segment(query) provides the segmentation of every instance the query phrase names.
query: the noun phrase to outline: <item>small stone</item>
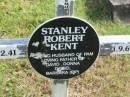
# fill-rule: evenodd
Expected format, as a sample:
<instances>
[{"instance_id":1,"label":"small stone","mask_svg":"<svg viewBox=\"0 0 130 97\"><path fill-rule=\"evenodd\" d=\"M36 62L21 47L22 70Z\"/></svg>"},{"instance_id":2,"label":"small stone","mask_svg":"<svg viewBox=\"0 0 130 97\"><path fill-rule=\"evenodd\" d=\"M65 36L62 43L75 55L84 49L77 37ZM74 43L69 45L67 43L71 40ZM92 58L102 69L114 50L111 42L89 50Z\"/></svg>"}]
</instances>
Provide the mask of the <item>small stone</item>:
<instances>
[{"instance_id":1,"label":"small stone","mask_svg":"<svg viewBox=\"0 0 130 97\"><path fill-rule=\"evenodd\" d=\"M109 0L112 7L112 13L113 17L112 15L114 21L118 21L126 23L130 23L130 0Z\"/></svg>"}]
</instances>

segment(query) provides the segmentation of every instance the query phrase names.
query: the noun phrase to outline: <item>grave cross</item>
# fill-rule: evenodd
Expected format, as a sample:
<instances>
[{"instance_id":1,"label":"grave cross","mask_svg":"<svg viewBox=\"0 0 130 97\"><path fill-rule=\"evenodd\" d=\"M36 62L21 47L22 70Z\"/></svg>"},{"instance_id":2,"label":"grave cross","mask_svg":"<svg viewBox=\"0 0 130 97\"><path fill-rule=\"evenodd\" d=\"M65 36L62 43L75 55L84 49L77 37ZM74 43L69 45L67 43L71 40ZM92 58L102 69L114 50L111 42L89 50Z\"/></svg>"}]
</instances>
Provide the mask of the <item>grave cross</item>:
<instances>
[{"instance_id":1,"label":"grave cross","mask_svg":"<svg viewBox=\"0 0 130 97\"><path fill-rule=\"evenodd\" d=\"M100 46L100 50L99 55L102 56L108 56L114 54L130 54L130 35L113 35L109 36L99 36ZM0 42L0 59L9 59L24 58L26 57L27 49L27 45L30 39L28 38L21 38L19 39L1 39ZM56 0L56 16L71 16L73 15L74 7L74 0ZM67 94L68 80L60 79L56 79L58 80L54 80L54 82L52 92L52 97L67 97ZM35 46L37 45L36 43ZM77 21L77 18L76 19Z\"/></svg>"}]
</instances>

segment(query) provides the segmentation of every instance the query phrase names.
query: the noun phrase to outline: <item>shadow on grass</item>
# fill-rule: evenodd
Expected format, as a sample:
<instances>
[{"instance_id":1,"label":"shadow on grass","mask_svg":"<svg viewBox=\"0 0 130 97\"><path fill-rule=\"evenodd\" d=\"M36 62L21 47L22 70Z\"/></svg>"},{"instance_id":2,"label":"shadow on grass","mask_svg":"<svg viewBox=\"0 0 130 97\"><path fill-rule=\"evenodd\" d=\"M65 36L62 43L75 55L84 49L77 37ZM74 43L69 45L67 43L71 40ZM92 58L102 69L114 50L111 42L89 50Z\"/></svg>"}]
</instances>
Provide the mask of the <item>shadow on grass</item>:
<instances>
[{"instance_id":1,"label":"shadow on grass","mask_svg":"<svg viewBox=\"0 0 130 97\"><path fill-rule=\"evenodd\" d=\"M86 0L85 3L86 9L86 13L88 17L89 18L94 21L105 20L111 20L112 19L111 14L111 7L109 1L110 0Z\"/></svg>"}]
</instances>

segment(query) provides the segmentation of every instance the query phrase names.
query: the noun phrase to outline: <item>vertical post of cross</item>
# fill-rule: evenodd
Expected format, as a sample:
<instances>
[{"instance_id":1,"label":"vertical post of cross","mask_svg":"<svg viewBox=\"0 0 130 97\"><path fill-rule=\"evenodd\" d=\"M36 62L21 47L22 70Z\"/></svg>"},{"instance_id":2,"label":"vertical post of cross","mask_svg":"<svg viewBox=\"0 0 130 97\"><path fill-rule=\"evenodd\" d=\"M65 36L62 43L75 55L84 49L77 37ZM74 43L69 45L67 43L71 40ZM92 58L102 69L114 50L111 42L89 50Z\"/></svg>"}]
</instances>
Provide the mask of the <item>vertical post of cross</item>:
<instances>
[{"instance_id":1,"label":"vertical post of cross","mask_svg":"<svg viewBox=\"0 0 130 97\"><path fill-rule=\"evenodd\" d=\"M52 93L52 97L67 97L67 92L68 84L68 80L54 80L53 85Z\"/></svg>"},{"instance_id":2,"label":"vertical post of cross","mask_svg":"<svg viewBox=\"0 0 130 97\"><path fill-rule=\"evenodd\" d=\"M72 16L74 13L74 0L56 0L56 16ZM61 80L54 80L52 92L52 97L67 97L67 92L68 84L69 80L65 80L63 79Z\"/></svg>"},{"instance_id":3,"label":"vertical post of cross","mask_svg":"<svg viewBox=\"0 0 130 97\"><path fill-rule=\"evenodd\" d=\"M74 13L74 1L76 0L56 0L56 16L72 16Z\"/></svg>"}]
</instances>

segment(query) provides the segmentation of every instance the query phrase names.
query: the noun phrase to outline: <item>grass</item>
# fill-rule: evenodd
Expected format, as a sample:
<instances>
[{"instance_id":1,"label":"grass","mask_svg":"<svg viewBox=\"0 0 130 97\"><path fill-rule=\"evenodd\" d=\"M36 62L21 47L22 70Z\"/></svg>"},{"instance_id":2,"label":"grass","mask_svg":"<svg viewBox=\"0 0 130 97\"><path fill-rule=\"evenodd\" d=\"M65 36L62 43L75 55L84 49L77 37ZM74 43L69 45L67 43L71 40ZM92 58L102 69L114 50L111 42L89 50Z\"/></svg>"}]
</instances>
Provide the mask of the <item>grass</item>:
<instances>
[{"instance_id":1,"label":"grass","mask_svg":"<svg viewBox=\"0 0 130 97\"><path fill-rule=\"evenodd\" d=\"M87 71L83 74L75 78L70 80L69 85L69 97L130 97L130 84L129 86L130 80L130 56L122 55L124 56L112 56L102 57L98 58L95 64ZM18 38L29 37L35 28L41 23L55 16L55 11L54 6L55 0L0 0L0 38ZM16 60L1 60L0 65L0 97L50 97L51 93L52 81L49 80L40 75L32 68L27 59L18 59ZM107 0L76 0L75 16L82 18L86 20L92 24L100 35L113 35L111 34L117 35L121 34L125 35L130 34L130 26L120 23L112 22L110 14L110 8Z\"/></svg>"},{"instance_id":2,"label":"grass","mask_svg":"<svg viewBox=\"0 0 130 97\"><path fill-rule=\"evenodd\" d=\"M1 89L2 91L3 86L4 78L5 72L5 70L9 68L8 67L7 64L0 64L0 72L1 70L0 75L0 91ZM2 93L2 92L1 90L0 93L1 95Z\"/></svg>"},{"instance_id":3,"label":"grass","mask_svg":"<svg viewBox=\"0 0 130 97\"><path fill-rule=\"evenodd\" d=\"M38 73L34 72L31 71L33 71L30 65L27 65L27 60L18 60L16 61L11 61L11 63L8 63L9 67L10 67L7 71L6 69L6 74L4 76L4 80L2 84L3 84L2 91L3 92L0 97L45 97L46 95L50 94L50 90L48 89L50 85L49 81L45 80L47 79L44 80L42 76L36 74ZM41 96L42 94L43 92L44 94L45 95Z\"/></svg>"},{"instance_id":4,"label":"grass","mask_svg":"<svg viewBox=\"0 0 130 97\"><path fill-rule=\"evenodd\" d=\"M54 4L54 0L47 0L43 2L42 2L39 0L25 0L27 1L21 0L2 0L0 4L1 5L0 8L1 11L0 16L1 20L0 22L1 26L0 29L2 38L8 37L12 38L17 37L25 37L29 36L36 27L37 26L41 23L48 19L53 17L54 15L54 7L53 9ZM49 12L52 11L53 13Z\"/></svg>"}]
</instances>

